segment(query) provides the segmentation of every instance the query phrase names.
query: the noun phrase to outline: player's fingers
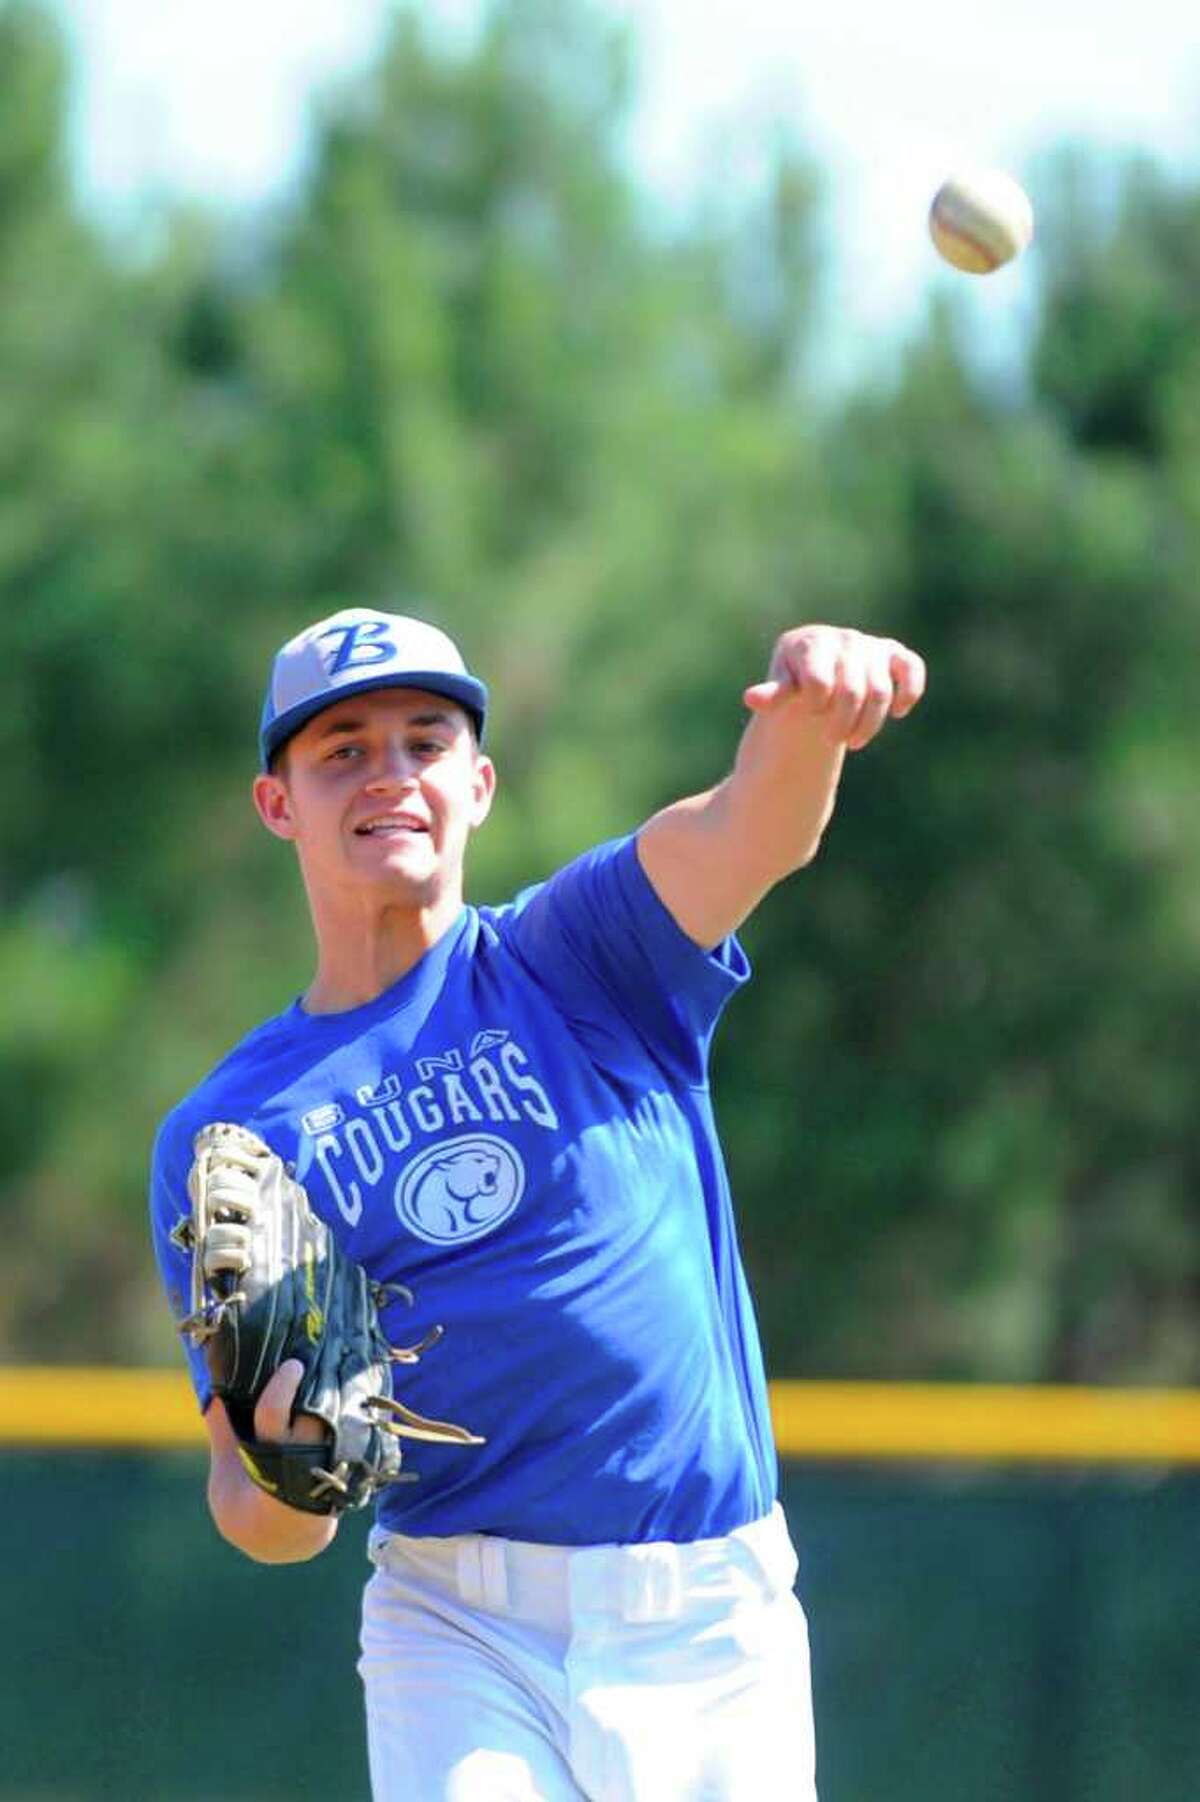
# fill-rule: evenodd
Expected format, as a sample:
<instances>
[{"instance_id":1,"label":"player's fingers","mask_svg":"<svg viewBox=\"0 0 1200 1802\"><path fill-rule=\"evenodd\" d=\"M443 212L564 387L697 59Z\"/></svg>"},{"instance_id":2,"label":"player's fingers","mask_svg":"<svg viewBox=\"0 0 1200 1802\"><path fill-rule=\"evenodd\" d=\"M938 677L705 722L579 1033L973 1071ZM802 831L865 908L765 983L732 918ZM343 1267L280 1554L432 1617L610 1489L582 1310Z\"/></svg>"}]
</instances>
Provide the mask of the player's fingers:
<instances>
[{"instance_id":1,"label":"player's fingers","mask_svg":"<svg viewBox=\"0 0 1200 1802\"><path fill-rule=\"evenodd\" d=\"M743 690L743 703L752 711L760 713L775 711L784 706L797 706L808 714L822 713L828 708L836 680L819 667L814 673L804 665L794 668L777 658L772 665L772 674L765 680Z\"/></svg>"},{"instance_id":2,"label":"player's fingers","mask_svg":"<svg viewBox=\"0 0 1200 1802\"><path fill-rule=\"evenodd\" d=\"M925 662L917 653L892 640L889 647L889 667L894 692L891 707L892 718L902 718L914 708L925 693L927 674Z\"/></svg>"},{"instance_id":3,"label":"player's fingers","mask_svg":"<svg viewBox=\"0 0 1200 1802\"><path fill-rule=\"evenodd\" d=\"M254 1419L256 1437L263 1441L278 1442L294 1439L316 1441L324 1436L323 1424L309 1416L300 1416L293 1426L291 1412L305 1370L299 1359L286 1359L267 1383L256 1405Z\"/></svg>"},{"instance_id":4,"label":"player's fingers","mask_svg":"<svg viewBox=\"0 0 1200 1802\"><path fill-rule=\"evenodd\" d=\"M846 633L841 636L835 667L835 679L831 695L825 709L827 735L837 745L851 745L871 689L867 641L858 633Z\"/></svg>"},{"instance_id":5,"label":"player's fingers","mask_svg":"<svg viewBox=\"0 0 1200 1802\"><path fill-rule=\"evenodd\" d=\"M789 692L789 685L775 679L770 679L748 686L743 693L743 703L749 710L760 713L769 711L783 700Z\"/></svg>"},{"instance_id":6,"label":"player's fingers","mask_svg":"<svg viewBox=\"0 0 1200 1802\"><path fill-rule=\"evenodd\" d=\"M868 745L881 729L893 705L895 692L886 647L874 641L868 641L865 663L866 692L863 702L846 741L848 750L859 750Z\"/></svg>"},{"instance_id":7,"label":"player's fingers","mask_svg":"<svg viewBox=\"0 0 1200 1802\"><path fill-rule=\"evenodd\" d=\"M837 691L839 676L839 635L828 628L801 628L780 638L774 649L768 678L743 690L743 702L750 710L761 713L792 705L809 714L822 714L828 709Z\"/></svg>"},{"instance_id":8,"label":"player's fingers","mask_svg":"<svg viewBox=\"0 0 1200 1802\"><path fill-rule=\"evenodd\" d=\"M781 639L776 654L782 670L803 699L808 713L823 714L835 706L841 685L845 655L842 634L831 629L815 629Z\"/></svg>"},{"instance_id":9,"label":"player's fingers","mask_svg":"<svg viewBox=\"0 0 1200 1802\"><path fill-rule=\"evenodd\" d=\"M834 741L858 749L876 735L886 717L903 718L924 694L926 675L923 659L898 642L828 627L803 627L782 636L775 647L768 678L743 690L743 703L753 712L764 713L792 703L805 713L827 716L828 733Z\"/></svg>"}]
</instances>

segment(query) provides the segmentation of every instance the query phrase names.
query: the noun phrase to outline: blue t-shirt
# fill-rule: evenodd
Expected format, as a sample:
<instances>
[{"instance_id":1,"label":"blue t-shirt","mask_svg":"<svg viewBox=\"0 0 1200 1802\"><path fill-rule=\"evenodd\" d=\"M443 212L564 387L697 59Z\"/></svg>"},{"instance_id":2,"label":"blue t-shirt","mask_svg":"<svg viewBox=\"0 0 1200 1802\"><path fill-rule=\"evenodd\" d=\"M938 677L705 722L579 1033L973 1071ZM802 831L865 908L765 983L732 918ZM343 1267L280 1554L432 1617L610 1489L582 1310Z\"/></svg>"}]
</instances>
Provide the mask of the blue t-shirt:
<instances>
[{"instance_id":1,"label":"blue t-shirt","mask_svg":"<svg viewBox=\"0 0 1200 1802\"><path fill-rule=\"evenodd\" d=\"M414 968L372 1002L340 1014L309 1016L298 1004L249 1035L162 1123L155 1147L150 1203L158 1263L177 1318L187 1312L189 1259L168 1236L186 1208L193 1133L212 1120L236 1120L262 1136L294 1171L344 1250L379 1281L406 1284L414 1301L393 1300L382 1317L393 1344L413 1344L438 1322L446 1333L413 1367L395 1366L395 1392L419 1413L464 1424L487 1440L476 1449L405 1443L405 1464L420 1480L386 1489L378 1504L381 1525L412 1536L483 1532L554 1545L686 1541L723 1534L770 1511L778 1483L763 1367L707 1085L708 1042L725 1001L750 973L735 939L707 953L685 935L656 894L629 838L596 848L505 908L468 908ZM212 1394L202 1352L189 1355L202 1405Z\"/></svg>"}]
</instances>

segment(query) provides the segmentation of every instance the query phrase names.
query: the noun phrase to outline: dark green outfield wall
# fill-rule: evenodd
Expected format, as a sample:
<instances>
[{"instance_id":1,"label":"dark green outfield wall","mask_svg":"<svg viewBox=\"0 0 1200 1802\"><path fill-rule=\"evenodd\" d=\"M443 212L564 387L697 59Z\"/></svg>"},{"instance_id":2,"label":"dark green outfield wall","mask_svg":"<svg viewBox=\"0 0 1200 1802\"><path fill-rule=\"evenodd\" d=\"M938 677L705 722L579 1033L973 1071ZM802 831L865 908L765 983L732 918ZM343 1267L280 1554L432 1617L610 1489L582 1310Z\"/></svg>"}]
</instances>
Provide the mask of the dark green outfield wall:
<instances>
[{"instance_id":1,"label":"dark green outfield wall","mask_svg":"<svg viewBox=\"0 0 1200 1802\"><path fill-rule=\"evenodd\" d=\"M791 1468L784 1497L802 1556L802 1590L812 1625L823 1802L1198 1802L1200 1782L1200 1478L976 1476ZM202 1463L190 1456L5 1455L0 1461L3 1522L0 1802L264 1802L296 1797L348 1802L367 1795L355 1661L358 1592L364 1573L365 1521L349 1521L331 1552L311 1566L274 1570L250 1566L218 1542L202 1509Z\"/></svg>"}]
</instances>

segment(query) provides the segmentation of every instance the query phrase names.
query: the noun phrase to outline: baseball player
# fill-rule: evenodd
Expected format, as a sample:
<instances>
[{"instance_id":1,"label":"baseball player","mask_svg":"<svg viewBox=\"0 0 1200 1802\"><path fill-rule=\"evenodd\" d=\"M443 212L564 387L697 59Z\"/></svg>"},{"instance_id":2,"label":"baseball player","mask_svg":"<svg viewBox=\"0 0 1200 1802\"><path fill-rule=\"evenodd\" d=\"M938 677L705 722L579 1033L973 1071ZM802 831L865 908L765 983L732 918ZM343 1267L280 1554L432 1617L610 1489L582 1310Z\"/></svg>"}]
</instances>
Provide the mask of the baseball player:
<instances>
[{"instance_id":1,"label":"baseball player","mask_svg":"<svg viewBox=\"0 0 1200 1802\"><path fill-rule=\"evenodd\" d=\"M417 1480L385 1489L377 1506L361 1637L371 1779L376 1802L772 1802L812 1802L816 1795L806 1619L793 1592L797 1563L780 1508L763 1367L708 1090L708 1047L721 1010L749 973L734 931L773 884L812 859L833 807L843 759L917 704L926 680L920 657L896 642L820 625L784 632L765 678L743 693L751 717L726 779L659 812L631 836L595 847L503 908L464 905L464 857L492 802L497 775L483 748L488 695L445 634L417 619L352 608L307 628L277 653L263 709L255 806L266 829L295 847L315 930L316 972L305 994L242 1041L163 1122L155 1147L151 1197L157 1257L176 1315L186 1313L187 1257L179 1236L195 1132L214 1119L244 1123L284 1160L343 1250L389 1290L388 1331L412 1341L443 1325L445 1335L404 1375L404 1400L426 1417L465 1422L482 1445L420 1445L405 1457ZM250 1479L202 1355L190 1354L212 1448L208 1500L218 1531L255 1561L306 1560L331 1543L339 1518L289 1508ZM320 1422L290 1413L300 1366L284 1363L256 1408L257 1437L281 1443L322 1433Z\"/></svg>"}]
</instances>

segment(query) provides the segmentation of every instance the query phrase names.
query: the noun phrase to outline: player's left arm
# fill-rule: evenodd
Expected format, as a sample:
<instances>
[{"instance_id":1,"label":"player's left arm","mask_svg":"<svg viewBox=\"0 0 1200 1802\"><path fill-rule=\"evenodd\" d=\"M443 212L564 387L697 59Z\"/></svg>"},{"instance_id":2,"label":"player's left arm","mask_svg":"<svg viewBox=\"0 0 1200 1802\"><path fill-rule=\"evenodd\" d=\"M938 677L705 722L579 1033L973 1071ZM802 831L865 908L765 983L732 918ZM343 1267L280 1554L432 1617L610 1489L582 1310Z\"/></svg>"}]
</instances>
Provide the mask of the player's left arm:
<instances>
[{"instance_id":1,"label":"player's left arm","mask_svg":"<svg viewBox=\"0 0 1200 1802\"><path fill-rule=\"evenodd\" d=\"M831 816L846 753L866 747L889 721L905 718L924 694L926 674L921 656L894 640L824 625L807 625L785 632L776 643L766 679L744 690L743 700L751 712L731 773L712 790L677 801L652 817L638 833L638 856L651 884L685 933L700 945L711 948L736 929L778 880L812 861Z\"/></svg>"}]
</instances>

